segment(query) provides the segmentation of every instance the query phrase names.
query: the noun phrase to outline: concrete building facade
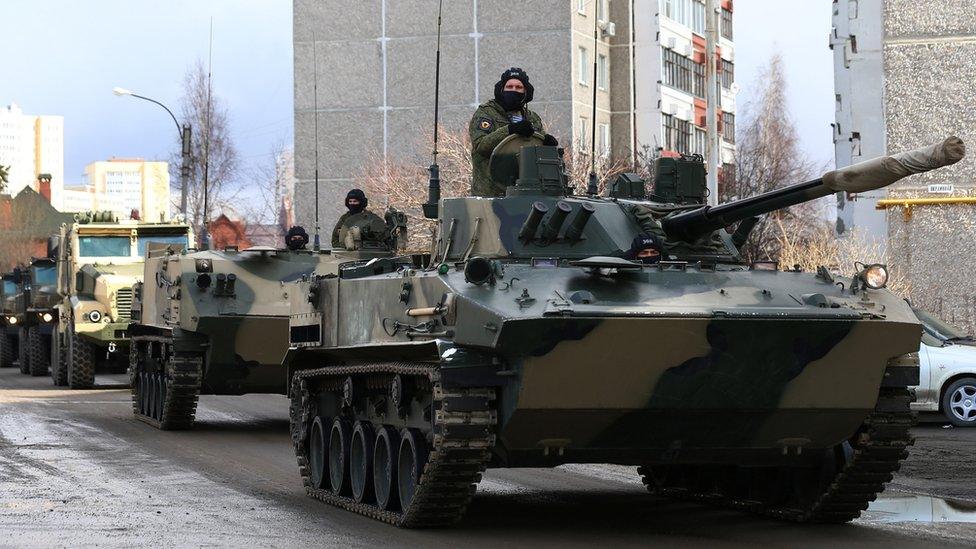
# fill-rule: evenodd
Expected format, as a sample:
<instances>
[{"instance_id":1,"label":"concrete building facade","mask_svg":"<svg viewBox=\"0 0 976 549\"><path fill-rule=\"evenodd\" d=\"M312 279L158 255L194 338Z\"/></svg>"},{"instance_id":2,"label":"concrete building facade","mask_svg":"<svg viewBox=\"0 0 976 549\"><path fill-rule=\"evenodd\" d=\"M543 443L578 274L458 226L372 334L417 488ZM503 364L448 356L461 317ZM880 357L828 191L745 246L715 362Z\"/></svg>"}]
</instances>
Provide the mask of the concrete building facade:
<instances>
[{"instance_id":1,"label":"concrete building facade","mask_svg":"<svg viewBox=\"0 0 976 549\"><path fill-rule=\"evenodd\" d=\"M954 133L972 146L976 133L976 111L969 107L976 102L976 3L966 0L835 0L831 44L834 52L837 117L834 127L837 166L844 166L870 157L920 147ZM912 177L885 190L860 196L838 196L838 229L841 234L856 229L887 244L888 261L909 276L913 302L973 332L976 327L976 276L976 205L959 203L953 198L976 197L976 156L971 152L958 164L932 173ZM879 199L940 198L943 204L876 209Z\"/></svg>"},{"instance_id":2,"label":"concrete building facade","mask_svg":"<svg viewBox=\"0 0 976 549\"><path fill-rule=\"evenodd\" d=\"M0 109L0 165L10 166L9 181L6 192L14 197L26 186L38 191L36 186L40 174L50 174L50 194L51 202L57 209L61 206L64 177L64 161L63 116L25 114L17 104L11 104Z\"/></svg>"},{"instance_id":3,"label":"concrete building facade","mask_svg":"<svg viewBox=\"0 0 976 549\"><path fill-rule=\"evenodd\" d=\"M142 219L156 221L163 219L170 219L170 182L167 162L155 161L147 161L140 159L113 159L89 163L85 168L85 185L78 187L70 187L64 190L63 211L111 210L121 217L128 218L133 210L138 210Z\"/></svg>"},{"instance_id":4,"label":"concrete building facade","mask_svg":"<svg viewBox=\"0 0 976 549\"><path fill-rule=\"evenodd\" d=\"M466 133L474 108L493 97L493 86L503 70L515 66L525 69L537 91L532 106L563 146L587 153L592 145L593 92L596 88L596 153L631 158L637 153L664 154L704 152L703 134L705 105L703 80L695 87L695 74L704 75L704 0L452 0L443 4L440 124L449 131ZM321 227L328 229L341 212L343 197L367 164L384 158L426 166L430 159L433 114L437 0L294 0L295 136L296 222L312 228L317 150ZM734 53L731 38L732 1L722 0L726 31L719 48L727 75L721 78L727 135L734 135L734 94L730 92ZM723 147L726 160L731 160L732 144ZM418 193L425 193L425 181L417 181ZM598 33L594 48L594 22Z\"/></svg>"}]
</instances>

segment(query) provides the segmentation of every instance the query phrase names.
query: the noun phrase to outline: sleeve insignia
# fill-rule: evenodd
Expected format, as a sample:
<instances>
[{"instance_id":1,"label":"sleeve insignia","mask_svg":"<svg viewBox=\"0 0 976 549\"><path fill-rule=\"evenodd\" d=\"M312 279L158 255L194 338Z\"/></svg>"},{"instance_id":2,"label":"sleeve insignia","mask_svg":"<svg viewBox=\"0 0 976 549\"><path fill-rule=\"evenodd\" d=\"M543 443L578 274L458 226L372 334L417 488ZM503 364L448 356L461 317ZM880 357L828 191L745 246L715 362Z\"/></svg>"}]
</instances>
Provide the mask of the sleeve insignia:
<instances>
[{"instance_id":1,"label":"sleeve insignia","mask_svg":"<svg viewBox=\"0 0 976 549\"><path fill-rule=\"evenodd\" d=\"M491 132L493 128L493 121L488 118L480 118L479 123L479 128L486 132Z\"/></svg>"}]
</instances>

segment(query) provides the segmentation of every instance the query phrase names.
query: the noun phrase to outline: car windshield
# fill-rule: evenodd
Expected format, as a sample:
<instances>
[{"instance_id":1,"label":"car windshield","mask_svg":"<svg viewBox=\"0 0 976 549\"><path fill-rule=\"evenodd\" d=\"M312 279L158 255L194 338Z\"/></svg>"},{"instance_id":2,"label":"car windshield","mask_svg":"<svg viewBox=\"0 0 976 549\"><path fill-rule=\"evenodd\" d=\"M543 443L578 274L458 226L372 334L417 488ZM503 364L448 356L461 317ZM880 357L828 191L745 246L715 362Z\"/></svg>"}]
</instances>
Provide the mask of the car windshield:
<instances>
[{"instance_id":1,"label":"car windshield","mask_svg":"<svg viewBox=\"0 0 976 549\"><path fill-rule=\"evenodd\" d=\"M56 275L56 270L54 266L48 266L44 267L32 267L34 282L37 285L52 285L56 283L57 276Z\"/></svg>"},{"instance_id":2,"label":"car windshield","mask_svg":"<svg viewBox=\"0 0 976 549\"><path fill-rule=\"evenodd\" d=\"M913 309L919 319L922 323L925 331L940 339L948 341L959 340L967 340L972 339L964 330L943 321L934 315L925 311L918 309Z\"/></svg>"},{"instance_id":3,"label":"car windshield","mask_svg":"<svg viewBox=\"0 0 976 549\"><path fill-rule=\"evenodd\" d=\"M79 256L84 257L129 257L131 254L131 245L129 236L81 236L79 239Z\"/></svg>"},{"instance_id":4,"label":"car windshield","mask_svg":"<svg viewBox=\"0 0 976 549\"><path fill-rule=\"evenodd\" d=\"M187 247L187 234L181 234L179 235L141 235L137 237L138 255L141 256L145 256L149 243L166 244L175 244L185 248Z\"/></svg>"}]
</instances>

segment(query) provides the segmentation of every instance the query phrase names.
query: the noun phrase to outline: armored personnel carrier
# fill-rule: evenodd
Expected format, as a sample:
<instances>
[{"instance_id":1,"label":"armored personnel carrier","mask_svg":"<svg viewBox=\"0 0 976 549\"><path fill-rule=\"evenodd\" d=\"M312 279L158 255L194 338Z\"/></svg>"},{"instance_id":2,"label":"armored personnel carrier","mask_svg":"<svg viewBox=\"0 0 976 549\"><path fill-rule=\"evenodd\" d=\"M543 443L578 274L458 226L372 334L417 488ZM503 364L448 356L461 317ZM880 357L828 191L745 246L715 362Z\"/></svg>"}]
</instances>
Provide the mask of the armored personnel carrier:
<instances>
[{"instance_id":1,"label":"armored personnel carrier","mask_svg":"<svg viewBox=\"0 0 976 549\"><path fill-rule=\"evenodd\" d=\"M387 212L388 230L378 234L367 234L354 227L356 249L311 251L255 247L242 250L181 251L164 245L150 250L145 265L145 282L136 286L136 304L130 329L133 344L129 361L134 414L140 419L160 429L185 429L192 426L199 394L288 393L288 376L281 364L289 348L289 321L296 299L307 300L307 291L298 294L298 284L312 276L335 276L338 264L390 255L396 247L402 219L396 212Z\"/></svg>"},{"instance_id":2,"label":"armored personnel carrier","mask_svg":"<svg viewBox=\"0 0 976 549\"><path fill-rule=\"evenodd\" d=\"M754 216L838 192L861 192L958 161L965 152L959 139L833 171L818 179L716 207L642 200L643 185L615 185L616 197L570 196L560 153L536 136L526 140L512 135L494 149L491 177L508 185L504 198L439 198L433 191L425 213L435 215L439 227L429 267L401 257L344 262L334 274L313 276L304 286L309 304L291 318L291 430L302 479L311 497L402 527L449 525L461 517L486 467L548 467L569 463L634 464L650 492L731 504L776 517L806 522L844 522L855 518L891 478L912 443L909 387L917 382L920 325L907 304L886 289L887 270L882 264L857 265L850 277L835 276L825 266L814 273L778 269L775 263L743 264L737 250ZM663 243L662 260L651 265L630 259L636 234L656 234ZM745 221L744 230L729 234L725 228Z\"/></svg>"},{"instance_id":3,"label":"armored personnel carrier","mask_svg":"<svg viewBox=\"0 0 976 549\"><path fill-rule=\"evenodd\" d=\"M119 220L112 212L88 212L77 216L74 223L63 225L49 247L51 256L57 258L57 292L60 296L56 314L60 319L51 341L51 375L55 385L68 385L72 388L88 388L94 385L96 371L121 373L127 370L129 338L127 331L130 322L134 284L142 279L144 255L151 243L186 248L192 238L192 231L185 223L150 222L134 219Z\"/></svg>"}]
</instances>

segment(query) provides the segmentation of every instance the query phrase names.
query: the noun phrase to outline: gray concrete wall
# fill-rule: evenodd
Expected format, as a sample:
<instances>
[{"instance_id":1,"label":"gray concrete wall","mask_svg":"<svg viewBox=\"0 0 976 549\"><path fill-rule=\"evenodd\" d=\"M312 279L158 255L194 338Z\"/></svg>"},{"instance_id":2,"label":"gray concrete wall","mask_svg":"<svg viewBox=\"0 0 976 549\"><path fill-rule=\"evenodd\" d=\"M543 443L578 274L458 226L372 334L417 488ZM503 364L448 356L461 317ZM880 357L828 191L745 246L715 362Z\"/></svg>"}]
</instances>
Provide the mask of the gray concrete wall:
<instances>
[{"instance_id":1,"label":"gray concrete wall","mask_svg":"<svg viewBox=\"0 0 976 549\"><path fill-rule=\"evenodd\" d=\"M296 221L310 228L314 224L315 152L318 148L320 221L326 236L342 209L342 200L368 162L387 155L393 161L429 165L429 142L432 131L437 0L294 0L294 25ZM566 0L448 0L444 2L441 79L441 124L446 130L466 131L469 118L478 104L491 98L493 86L504 68L523 66L537 90L532 107L550 121L549 131L558 137L571 135L572 104L571 61L571 10ZM418 181L418 193L426 193L426 182ZM318 83L317 102L312 94L315 78ZM318 121L317 144L314 129Z\"/></svg>"},{"instance_id":2,"label":"gray concrete wall","mask_svg":"<svg viewBox=\"0 0 976 549\"><path fill-rule=\"evenodd\" d=\"M927 193L927 184L949 183L955 186L954 196L976 196L976 86L976 4L970 0L887 0L885 7L885 112L888 152L895 152L923 145L952 134L962 137L970 146L970 154L955 166L905 180L889 192L892 198L924 196L929 198L939 196ZM889 256L892 263L904 267L911 278L913 302L972 332L976 331L976 253L976 209L973 205L917 206L908 221L897 208L889 211Z\"/></svg>"}]
</instances>

